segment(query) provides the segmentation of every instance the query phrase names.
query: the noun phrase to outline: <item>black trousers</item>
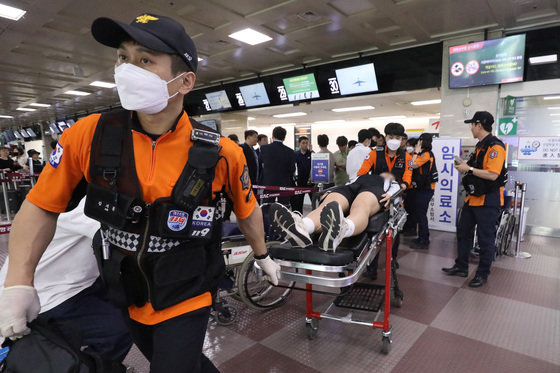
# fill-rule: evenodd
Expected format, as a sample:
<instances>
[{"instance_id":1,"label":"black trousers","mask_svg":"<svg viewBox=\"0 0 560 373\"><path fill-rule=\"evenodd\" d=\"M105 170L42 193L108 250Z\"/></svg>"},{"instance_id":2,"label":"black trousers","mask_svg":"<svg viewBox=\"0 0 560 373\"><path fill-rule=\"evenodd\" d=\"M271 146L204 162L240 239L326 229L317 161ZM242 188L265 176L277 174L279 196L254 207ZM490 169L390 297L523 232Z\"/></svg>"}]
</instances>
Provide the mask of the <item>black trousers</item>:
<instances>
[{"instance_id":1,"label":"black trousers","mask_svg":"<svg viewBox=\"0 0 560 373\"><path fill-rule=\"evenodd\" d=\"M476 207L465 205L462 210L457 229L458 249L458 255L455 263L457 267L464 269L468 269L468 264L470 252L473 246L474 230L474 226L477 225L477 236L480 249L479 262L477 273L481 276L486 278L490 273L490 269L495 253L496 224L500 211L499 207L476 206Z\"/></svg>"},{"instance_id":2,"label":"black trousers","mask_svg":"<svg viewBox=\"0 0 560 373\"><path fill-rule=\"evenodd\" d=\"M301 194L299 195L295 195L290 198L290 204L293 211L298 211L303 214L303 206L304 202L305 194ZM296 183L298 187L309 187L312 185L307 184L307 181L302 181L298 180Z\"/></svg>"},{"instance_id":3,"label":"black trousers","mask_svg":"<svg viewBox=\"0 0 560 373\"><path fill-rule=\"evenodd\" d=\"M413 208L414 220L418 225L418 238L421 243L425 244L429 244L429 233L427 213L429 205L434 193L434 190L411 190L411 200L413 204Z\"/></svg>"},{"instance_id":4,"label":"black trousers","mask_svg":"<svg viewBox=\"0 0 560 373\"><path fill-rule=\"evenodd\" d=\"M210 306L179 316L155 325L145 325L131 320L131 333L135 343L143 354L150 362L150 373L215 373L219 371L207 357L202 352L204 340L210 313Z\"/></svg>"}]
</instances>

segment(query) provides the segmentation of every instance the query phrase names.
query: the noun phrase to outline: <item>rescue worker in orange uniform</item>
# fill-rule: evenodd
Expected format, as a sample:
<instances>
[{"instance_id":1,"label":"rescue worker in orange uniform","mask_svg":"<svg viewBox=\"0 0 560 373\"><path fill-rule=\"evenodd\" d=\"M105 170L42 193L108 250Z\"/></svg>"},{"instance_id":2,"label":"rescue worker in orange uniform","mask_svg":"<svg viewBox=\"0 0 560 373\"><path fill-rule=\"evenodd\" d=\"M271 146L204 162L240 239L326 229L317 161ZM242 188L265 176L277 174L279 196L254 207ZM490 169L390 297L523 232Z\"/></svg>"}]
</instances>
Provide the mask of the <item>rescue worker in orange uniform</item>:
<instances>
[{"instance_id":1,"label":"rescue worker in orange uniform","mask_svg":"<svg viewBox=\"0 0 560 373\"><path fill-rule=\"evenodd\" d=\"M0 304L4 317L0 321L1 335L16 338L30 332L25 323L37 317L38 296L33 286L34 269L53 235L58 214L67 210L86 193L85 214L102 223L103 244L95 249L101 263L101 272L114 301L127 308L134 341L151 363L151 372L218 372L202 351L213 293L225 269L220 246L221 237L220 199L223 195L231 200L240 228L254 251L257 263L272 283L278 284L279 266L267 255L261 211L255 200L243 151L238 145L190 119L183 109L183 98L193 89L196 79L197 49L181 24L170 18L153 14L142 14L128 24L105 18L96 19L92 25L92 33L97 42L117 49L115 80L123 110L91 115L79 121L64 132L34 188L30 192L13 222L9 244L10 263Z\"/></svg>"}]
</instances>

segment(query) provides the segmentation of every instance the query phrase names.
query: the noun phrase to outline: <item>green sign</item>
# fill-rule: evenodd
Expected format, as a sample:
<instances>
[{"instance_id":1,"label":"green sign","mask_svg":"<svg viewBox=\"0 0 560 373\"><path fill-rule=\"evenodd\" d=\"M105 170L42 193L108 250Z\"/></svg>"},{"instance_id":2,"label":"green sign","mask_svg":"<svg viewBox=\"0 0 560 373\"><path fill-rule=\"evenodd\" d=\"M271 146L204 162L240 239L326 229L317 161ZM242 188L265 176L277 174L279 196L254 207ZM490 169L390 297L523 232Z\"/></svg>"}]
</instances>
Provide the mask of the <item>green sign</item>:
<instances>
[{"instance_id":1,"label":"green sign","mask_svg":"<svg viewBox=\"0 0 560 373\"><path fill-rule=\"evenodd\" d=\"M315 98L319 98L319 94L316 82L314 76L315 75L311 73L304 75L283 79L284 84L288 97L289 101L293 101L306 100Z\"/></svg>"},{"instance_id":2,"label":"green sign","mask_svg":"<svg viewBox=\"0 0 560 373\"><path fill-rule=\"evenodd\" d=\"M516 97L511 96L507 96L505 100L505 104L503 116L514 116L516 113Z\"/></svg>"},{"instance_id":3,"label":"green sign","mask_svg":"<svg viewBox=\"0 0 560 373\"><path fill-rule=\"evenodd\" d=\"M517 134L517 131L518 117L511 117L507 118L500 118L499 121L498 131L498 135L505 136L512 136Z\"/></svg>"}]
</instances>

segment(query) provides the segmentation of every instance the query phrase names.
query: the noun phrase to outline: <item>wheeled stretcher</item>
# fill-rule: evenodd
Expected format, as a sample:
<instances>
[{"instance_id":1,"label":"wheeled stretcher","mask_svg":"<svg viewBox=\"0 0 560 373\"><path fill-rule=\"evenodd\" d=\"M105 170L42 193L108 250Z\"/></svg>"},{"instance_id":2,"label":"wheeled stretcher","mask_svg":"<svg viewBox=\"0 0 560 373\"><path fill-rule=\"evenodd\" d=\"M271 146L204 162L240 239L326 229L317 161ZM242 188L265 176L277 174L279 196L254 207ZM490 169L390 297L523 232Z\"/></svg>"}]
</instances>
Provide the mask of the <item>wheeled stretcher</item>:
<instances>
[{"instance_id":1,"label":"wheeled stretcher","mask_svg":"<svg viewBox=\"0 0 560 373\"><path fill-rule=\"evenodd\" d=\"M335 252L322 250L317 247L305 248L293 248L287 243L269 246L269 252L282 269L281 280L304 284L304 288L294 288L306 291L306 329L308 338L314 339L318 332L319 320L328 319L346 323L363 325L382 330L382 353L389 353L391 344L391 327L389 320L391 303L400 308L404 296L398 285L395 264L391 256L393 240L406 221L406 213L402 205L402 199L399 193L392 197L389 209L372 216L366 229L362 234L344 239ZM384 284L380 285L359 282L360 278L374 259L383 249L385 251L386 265ZM336 297L323 313L313 310L313 293L331 294ZM370 311L374 313L373 321L356 320L351 310L346 316L334 315L335 308L346 308L352 310ZM341 292L319 291L313 286L320 286L330 288L339 288Z\"/></svg>"}]
</instances>

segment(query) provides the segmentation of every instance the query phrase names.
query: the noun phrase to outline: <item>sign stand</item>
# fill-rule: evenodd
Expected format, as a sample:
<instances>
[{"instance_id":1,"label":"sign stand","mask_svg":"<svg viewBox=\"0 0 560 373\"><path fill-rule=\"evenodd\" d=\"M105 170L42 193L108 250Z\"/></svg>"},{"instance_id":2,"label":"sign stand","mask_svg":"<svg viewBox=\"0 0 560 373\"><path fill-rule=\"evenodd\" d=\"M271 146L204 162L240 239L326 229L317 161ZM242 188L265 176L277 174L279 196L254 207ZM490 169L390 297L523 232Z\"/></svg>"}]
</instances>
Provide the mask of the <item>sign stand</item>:
<instances>
[{"instance_id":1,"label":"sign stand","mask_svg":"<svg viewBox=\"0 0 560 373\"><path fill-rule=\"evenodd\" d=\"M523 229L525 222L525 216L524 212L525 202L525 196L527 184L525 183L521 183L515 182L514 207L513 212L517 219L518 222L517 227L517 239L514 257L524 259L528 259L532 257L531 253L525 252L520 252L520 244L522 239L523 233ZM520 208L519 215L516 215L517 206L518 200L520 194Z\"/></svg>"}]
</instances>

